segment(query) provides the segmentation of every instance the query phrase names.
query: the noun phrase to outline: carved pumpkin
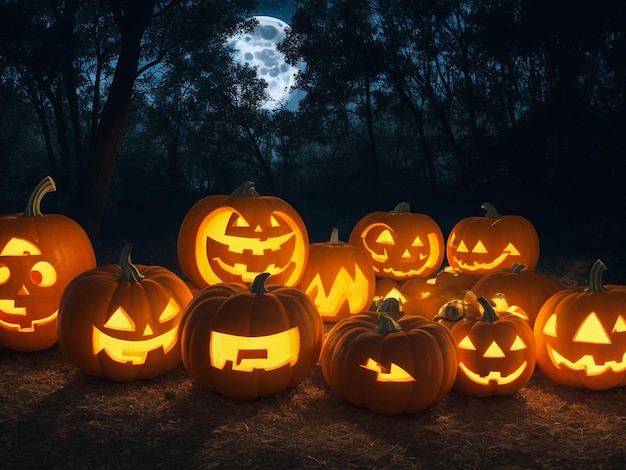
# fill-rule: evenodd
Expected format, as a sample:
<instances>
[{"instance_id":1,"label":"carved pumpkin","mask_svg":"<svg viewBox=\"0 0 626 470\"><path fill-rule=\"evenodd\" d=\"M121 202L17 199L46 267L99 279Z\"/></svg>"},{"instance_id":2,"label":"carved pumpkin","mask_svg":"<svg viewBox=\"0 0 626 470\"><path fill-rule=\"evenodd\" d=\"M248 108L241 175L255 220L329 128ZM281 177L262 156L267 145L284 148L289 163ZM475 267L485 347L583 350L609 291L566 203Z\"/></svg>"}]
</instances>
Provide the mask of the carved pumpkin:
<instances>
[{"instance_id":1,"label":"carved pumpkin","mask_svg":"<svg viewBox=\"0 0 626 470\"><path fill-rule=\"evenodd\" d=\"M324 336L323 322L312 300L298 289L284 286L264 286L270 273L263 273L257 276L249 288L235 283L217 284L203 288L189 304L186 310L181 342L183 363L188 373L199 386L233 399L246 400L273 394L298 385L311 373L318 361Z\"/></svg>"},{"instance_id":2,"label":"carved pumpkin","mask_svg":"<svg viewBox=\"0 0 626 470\"><path fill-rule=\"evenodd\" d=\"M125 247L120 256L119 265L109 265L97 267L78 276L68 285L61 299L58 328L59 344L67 360L88 374L121 382L157 377L171 371L181 363L179 336L183 310L192 297L191 292L183 280L167 269L159 266L133 265L130 260L130 245Z\"/></svg>"},{"instance_id":3,"label":"carved pumpkin","mask_svg":"<svg viewBox=\"0 0 626 470\"><path fill-rule=\"evenodd\" d=\"M258 274L268 271L273 277L273 282L287 286L295 286L300 279L307 263L309 243L307 231L303 221L295 209L282 199L271 196L260 196L256 191L252 182L245 182L229 196L225 195L207 196L196 203L186 215L179 230L177 246L178 259L182 271L193 283L200 287L223 282L251 283Z\"/></svg>"},{"instance_id":4,"label":"carved pumpkin","mask_svg":"<svg viewBox=\"0 0 626 470\"><path fill-rule=\"evenodd\" d=\"M603 285L602 278L607 266L600 260L596 260L591 270L589 286L567 288L551 296L541 308L535 322L534 331L537 347L537 363L543 373L555 382L565 386L603 390L626 385L626 286Z\"/></svg>"},{"instance_id":5,"label":"carved pumpkin","mask_svg":"<svg viewBox=\"0 0 626 470\"><path fill-rule=\"evenodd\" d=\"M401 309L405 315L419 315L430 320L438 312L442 305L449 301L457 298L461 295L438 283L436 278L430 278L426 279L420 278L416 278L405 281L402 285L400 289L404 297L404 303L401 304Z\"/></svg>"},{"instance_id":6,"label":"carved pumpkin","mask_svg":"<svg viewBox=\"0 0 626 470\"><path fill-rule=\"evenodd\" d=\"M323 243L314 243L309 246L309 255L307 264L300 282L297 287L308 295L314 302L321 316L323 321L335 322L352 314L360 312L368 307L374 295L376 279L370 258L362 248L339 241L337 228L333 228L329 242Z\"/></svg>"},{"instance_id":7,"label":"carved pumpkin","mask_svg":"<svg viewBox=\"0 0 626 470\"><path fill-rule=\"evenodd\" d=\"M362 246L370 256L377 277L404 280L417 277L428 277L438 271L444 256L444 241L440 226L428 215L409 212L409 203L401 202L390 212L373 212L363 217L354 227L349 238L349 243L353 245Z\"/></svg>"},{"instance_id":8,"label":"carved pumpkin","mask_svg":"<svg viewBox=\"0 0 626 470\"><path fill-rule=\"evenodd\" d=\"M515 263L510 270L494 272L486 275L476 282L472 290L477 296L491 299L499 293L505 294L508 304L520 307L528 317L529 322L532 328L539 311L544 302L552 295L566 288L556 277L545 274L527 271L525 265Z\"/></svg>"},{"instance_id":9,"label":"carved pumpkin","mask_svg":"<svg viewBox=\"0 0 626 470\"><path fill-rule=\"evenodd\" d=\"M514 263L519 263L527 266L528 271L533 271L537 264L539 256L539 241L537 233L532 223L525 218L517 215L501 215L490 203L484 203L481 207L487 211L484 217L469 217L461 220L453 227L447 240L446 249L446 255L449 265L461 271L476 274L485 274L506 268Z\"/></svg>"},{"instance_id":10,"label":"carved pumpkin","mask_svg":"<svg viewBox=\"0 0 626 470\"><path fill-rule=\"evenodd\" d=\"M67 284L77 275L96 266L96 258L90 241L83 229L71 219L59 214L42 214L40 206L42 198L49 192L56 191L53 179L47 176L33 191L23 213L4 216L0 224L0 346L19 351L37 351L49 348L57 342L57 321L60 298Z\"/></svg>"},{"instance_id":11,"label":"carved pumpkin","mask_svg":"<svg viewBox=\"0 0 626 470\"><path fill-rule=\"evenodd\" d=\"M378 312L363 312L346 318L335 324L329 332L321 353L321 365L324 378L334 392L353 405L384 415L419 412L442 399L451 389L455 379L457 365L454 339L446 327L418 316L403 316L397 322L391 317L399 311L397 299L390 298L383 301Z\"/></svg>"},{"instance_id":12,"label":"carved pumpkin","mask_svg":"<svg viewBox=\"0 0 626 470\"><path fill-rule=\"evenodd\" d=\"M527 321L515 315L503 313L498 316L489 301L482 296L477 299L485 311L480 319L466 319L456 322L450 329L457 343L458 367L454 389L470 396L479 397L511 395L525 386L533 374L536 360L536 350L533 332Z\"/></svg>"},{"instance_id":13,"label":"carved pumpkin","mask_svg":"<svg viewBox=\"0 0 626 470\"><path fill-rule=\"evenodd\" d=\"M384 299L388 298L396 298L401 306L406 300L401 292L402 281L398 281L390 278L376 278L376 285L373 298L369 308L370 311L376 311Z\"/></svg>"}]
</instances>

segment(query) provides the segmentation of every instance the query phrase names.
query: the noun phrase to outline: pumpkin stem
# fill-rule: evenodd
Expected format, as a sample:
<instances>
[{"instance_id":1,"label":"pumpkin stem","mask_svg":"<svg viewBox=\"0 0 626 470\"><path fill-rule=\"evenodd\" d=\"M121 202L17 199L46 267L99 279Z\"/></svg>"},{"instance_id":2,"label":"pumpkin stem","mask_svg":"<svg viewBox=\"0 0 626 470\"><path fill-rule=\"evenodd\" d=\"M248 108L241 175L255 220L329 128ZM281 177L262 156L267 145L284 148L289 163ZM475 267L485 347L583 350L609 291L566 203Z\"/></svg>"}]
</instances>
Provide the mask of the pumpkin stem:
<instances>
[{"instance_id":1,"label":"pumpkin stem","mask_svg":"<svg viewBox=\"0 0 626 470\"><path fill-rule=\"evenodd\" d=\"M336 227L332 229L330 237L328 244L333 245L339 245L341 244L339 240L338 231L338 227L337 229Z\"/></svg>"},{"instance_id":2,"label":"pumpkin stem","mask_svg":"<svg viewBox=\"0 0 626 470\"><path fill-rule=\"evenodd\" d=\"M265 272L256 276L249 288L249 292L257 294L261 294L269 292L266 287L265 284L267 280L271 275L271 273Z\"/></svg>"},{"instance_id":3,"label":"pumpkin stem","mask_svg":"<svg viewBox=\"0 0 626 470\"><path fill-rule=\"evenodd\" d=\"M479 297L477 300L483 308L484 312L480 320L484 322L489 322L493 323L499 319L490 301L483 297Z\"/></svg>"},{"instance_id":4,"label":"pumpkin stem","mask_svg":"<svg viewBox=\"0 0 626 470\"><path fill-rule=\"evenodd\" d=\"M49 192L53 192L56 191L56 186L54 180L50 176L46 176L36 187L32 192L28 200L23 216L40 216L42 215L40 206L43 196Z\"/></svg>"},{"instance_id":5,"label":"pumpkin stem","mask_svg":"<svg viewBox=\"0 0 626 470\"><path fill-rule=\"evenodd\" d=\"M514 263L511 268L510 272L514 274L518 274L527 268L527 265L526 265L522 263Z\"/></svg>"},{"instance_id":6,"label":"pumpkin stem","mask_svg":"<svg viewBox=\"0 0 626 470\"><path fill-rule=\"evenodd\" d=\"M378 315L378 325L373 331L383 334L387 334L400 331L402 330L401 326L394 320L390 314L399 314L400 311L399 306L399 301L394 298L385 298L377 309Z\"/></svg>"},{"instance_id":7,"label":"pumpkin stem","mask_svg":"<svg viewBox=\"0 0 626 470\"><path fill-rule=\"evenodd\" d=\"M481 205L481 208L487 211L487 212L484 217L493 218L501 218L502 216L494 206L487 202L486 202Z\"/></svg>"},{"instance_id":8,"label":"pumpkin stem","mask_svg":"<svg viewBox=\"0 0 626 470\"><path fill-rule=\"evenodd\" d=\"M255 183L250 181L245 181L229 196L234 197L240 196L241 197L260 197L259 193L255 190Z\"/></svg>"},{"instance_id":9,"label":"pumpkin stem","mask_svg":"<svg viewBox=\"0 0 626 470\"><path fill-rule=\"evenodd\" d=\"M396 213L409 213L410 211L410 204L407 202L402 201L404 202L399 202L391 212L395 214Z\"/></svg>"},{"instance_id":10,"label":"pumpkin stem","mask_svg":"<svg viewBox=\"0 0 626 470\"><path fill-rule=\"evenodd\" d=\"M607 268L605 264L599 259L594 262L590 271L589 286L585 290L588 292L601 292L607 290L603 284L603 275Z\"/></svg>"},{"instance_id":11,"label":"pumpkin stem","mask_svg":"<svg viewBox=\"0 0 626 470\"><path fill-rule=\"evenodd\" d=\"M136 266L132 263L131 258L131 251L133 246L132 244L128 244L122 249L119 260L119 264L121 268L121 274L118 278L118 282L138 282L142 280L145 276L141 274Z\"/></svg>"}]
</instances>

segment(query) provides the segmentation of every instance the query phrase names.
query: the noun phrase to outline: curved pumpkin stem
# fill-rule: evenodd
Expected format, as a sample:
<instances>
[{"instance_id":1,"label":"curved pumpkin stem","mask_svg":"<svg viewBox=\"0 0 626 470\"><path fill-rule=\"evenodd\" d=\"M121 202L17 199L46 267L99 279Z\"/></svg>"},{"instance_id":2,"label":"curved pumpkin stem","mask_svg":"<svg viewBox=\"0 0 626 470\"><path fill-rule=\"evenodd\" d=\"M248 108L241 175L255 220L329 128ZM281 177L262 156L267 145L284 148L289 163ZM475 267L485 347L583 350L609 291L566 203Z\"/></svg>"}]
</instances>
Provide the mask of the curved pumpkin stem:
<instances>
[{"instance_id":1,"label":"curved pumpkin stem","mask_svg":"<svg viewBox=\"0 0 626 470\"><path fill-rule=\"evenodd\" d=\"M410 212L410 204L407 202L402 201L404 202L399 202L391 212L395 214L396 213L401 213L401 214Z\"/></svg>"},{"instance_id":2,"label":"curved pumpkin stem","mask_svg":"<svg viewBox=\"0 0 626 470\"><path fill-rule=\"evenodd\" d=\"M142 280L145 276L141 274L136 266L132 263L131 258L131 251L133 246L132 244L128 244L122 249L119 260L119 264L122 270L121 274L118 278L118 282L138 282Z\"/></svg>"},{"instance_id":3,"label":"curved pumpkin stem","mask_svg":"<svg viewBox=\"0 0 626 470\"><path fill-rule=\"evenodd\" d=\"M260 197L259 193L255 190L255 183L250 181L245 181L229 196L234 197Z\"/></svg>"},{"instance_id":4,"label":"curved pumpkin stem","mask_svg":"<svg viewBox=\"0 0 626 470\"><path fill-rule=\"evenodd\" d=\"M484 312L481 318L481 321L493 323L499 319L492 305L489 300L483 297L479 297L477 300L483 308Z\"/></svg>"},{"instance_id":5,"label":"curved pumpkin stem","mask_svg":"<svg viewBox=\"0 0 626 470\"><path fill-rule=\"evenodd\" d=\"M56 186L54 180L49 175L38 184L32 192L28 200L23 216L42 216L40 205L43 198L47 193L56 191Z\"/></svg>"},{"instance_id":6,"label":"curved pumpkin stem","mask_svg":"<svg viewBox=\"0 0 626 470\"><path fill-rule=\"evenodd\" d=\"M518 274L527 268L527 265L526 265L522 263L514 263L511 268L510 271L510 272L514 274Z\"/></svg>"},{"instance_id":7,"label":"curved pumpkin stem","mask_svg":"<svg viewBox=\"0 0 626 470\"><path fill-rule=\"evenodd\" d=\"M501 218L502 216L496 208L491 204L487 202L486 202L481 205L481 208L487 211L487 213L483 216L490 218Z\"/></svg>"},{"instance_id":8,"label":"curved pumpkin stem","mask_svg":"<svg viewBox=\"0 0 626 470\"><path fill-rule=\"evenodd\" d=\"M402 330L401 326L392 318L390 314L399 314L400 311L399 306L399 301L394 298L385 298L377 309L378 315L378 325L373 331L383 334L387 334L400 331Z\"/></svg>"},{"instance_id":9,"label":"curved pumpkin stem","mask_svg":"<svg viewBox=\"0 0 626 470\"><path fill-rule=\"evenodd\" d=\"M594 262L590 271L589 286L584 291L591 292L600 292L607 291L603 284L603 275L607 268L605 264L599 259Z\"/></svg>"},{"instance_id":10,"label":"curved pumpkin stem","mask_svg":"<svg viewBox=\"0 0 626 470\"><path fill-rule=\"evenodd\" d=\"M272 274L265 272L256 276L249 288L249 292L257 294L261 294L269 292L265 285L267 280Z\"/></svg>"}]
</instances>

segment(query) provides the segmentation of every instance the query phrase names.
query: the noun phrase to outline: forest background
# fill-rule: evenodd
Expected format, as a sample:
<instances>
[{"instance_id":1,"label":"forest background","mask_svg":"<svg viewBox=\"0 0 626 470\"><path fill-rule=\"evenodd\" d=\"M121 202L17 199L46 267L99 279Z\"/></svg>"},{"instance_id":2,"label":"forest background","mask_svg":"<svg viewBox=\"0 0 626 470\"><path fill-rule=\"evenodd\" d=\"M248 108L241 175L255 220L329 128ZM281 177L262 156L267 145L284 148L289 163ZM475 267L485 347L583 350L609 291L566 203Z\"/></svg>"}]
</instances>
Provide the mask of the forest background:
<instances>
[{"instance_id":1,"label":"forest background","mask_svg":"<svg viewBox=\"0 0 626 470\"><path fill-rule=\"evenodd\" d=\"M0 214L22 211L30 192L45 175L54 177L59 191L44 198L43 211L70 215L84 227L94 242L100 262L115 261L124 243L135 243L133 259L142 264L160 264L176 270L175 246L178 229L187 210L204 195L231 193L243 180L254 180L261 195L277 195L296 207L307 225L311 241L326 241L333 226L345 241L355 223L368 212L392 209L400 200L410 202L412 212L427 213L439 223L445 235L463 217L483 214L480 205L487 200L503 213L524 215L536 225L542 245L542 260L566 257L602 258L609 267L606 280L626 283L623 213L626 202L626 139L626 3L621 0L600 1L540 0L393 0L295 1L290 33L281 48L292 63L306 64L298 78L298 88L305 93L297 108L263 109L268 94L255 72L234 62L225 39L253 25L248 19L259 5L254 0L92 0L0 0Z\"/></svg>"}]
</instances>

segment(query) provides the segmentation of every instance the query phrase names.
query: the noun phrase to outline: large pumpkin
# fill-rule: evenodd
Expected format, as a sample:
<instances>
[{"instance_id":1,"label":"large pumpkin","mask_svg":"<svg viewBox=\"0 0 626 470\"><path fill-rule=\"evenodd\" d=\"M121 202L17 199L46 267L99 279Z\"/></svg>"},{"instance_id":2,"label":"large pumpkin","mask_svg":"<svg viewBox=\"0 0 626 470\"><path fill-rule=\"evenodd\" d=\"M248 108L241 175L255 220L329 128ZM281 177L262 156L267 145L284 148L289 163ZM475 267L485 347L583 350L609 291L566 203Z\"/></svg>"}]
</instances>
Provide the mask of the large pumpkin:
<instances>
[{"instance_id":1,"label":"large pumpkin","mask_svg":"<svg viewBox=\"0 0 626 470\"><path fill-rule=\"evenodd\" d=\"M248 289L245 285L230 283L218 284L206 287L200 291L186 309L181 341L183 363L189 374L199 386L233 399L248 400L276 393L299 384L311 373L318 361L324 336L323 322L312 300L298 289L284 286L264 286L269 274L263 273L257 276Z\"/></svg>"},{"instance_id":2,"label":"large pumpkin","mask_svg":"<svg viewBox=\"0 0 626 470\"><path fill-rule=\"evenodd\" d=\"M70 218L59 214L42 214L40 205L43 197L48 193L57 190L54 181L48 176L32 192L23 213L4 216L0 223L0 345L18 351L37 351L49 348L57 342L57 321L60 298L67 284L77 275L96 266L96 259L90 240L82 228Z\"/></svg>"},{"instance_id":3,"label":"large pumpkin","mask_svg":"<svg viewBox=\"0 0 626 470\"><path fill-rule=\"evenodd\" d=\"M454 226L449 235L446 245L446 255L449 265L461 271L476 274L484 274L510 267L514 262L526 265L528 271L533 271L537 264L539 256L539 241L537 233L532 223L527 219L518 215L501 215L490 203L484 203L481 207L487 211L484 217L468 217L461 220Z\"/></svg>"},{"instance_id":4,"label":"large pumpkin","mask_svg":"<svg viewBox=\"0 0 626 470\"><path fill-rule=\"evenodd\" d=\"M61 299L58 327L59 344L67 360L88 374L121 382L157 377L173 370L181 361L179 338L183 310L192 297L191 292L183 280L167 269L159 266L133 265L130 256L131 245L127 245L121 252L119 263L95 268L76 277L67 287Z\"/></svg>"},{"instance_id":5,"label":"large pumpkin","mask_svg":"<svg viewBox=\"0 0 626 470\"><path fill-rule=\"evenodd\" d=\"M212 195L199 200L187 213L179 229L177 248L178 259L182 271L194 284L200 287L223 282L251 283L258 274L265 272L271 273L274 283L294 287L301 278L307 262L309 242L305 224L295 209L282 199L271 196L260 196L251 182L245 182L230 195Z\"/></svg>"},{"instance_id":6,"label":"large pumpkin","mask_svg":"<svg viewBox=\"0 0 626 470\"><path fill-rule=\"evenodd\" d=\"M382 302L378 312L363 312L346 318L335 324L329 332L321 354L322 373L326 381L335 393L353 405L384 415L419 412L442 399L451 390L456 374L456 349L453 337L444 326L418 316L403 316L397 322L391 317L399 311L397 299L389 298Z\"/></svg>"},{"instance_id":7,"label":"large pumpkin","mask_svg":"<svg viewBox=\"0 0 626 470\"><path fill-rule=\"evenodd\" d=\"M323 321L335 322L350 315L365 310L370 304L374 295L376 282L375 274L369 256L360 246L351 245L340 241L338 237L338 229L334 228L331 233L330 240L324 243L314 243L310 245L308 261L302 277L297 287L308 295L315 302Z\"/></svg>"},{"instance_id":8,"label":"large pumpkin","mask_svg":"<svg viewBox=\"0 0 626 470\"><path fill-rule=\"evenodd\" d=\"M427 277L438 271L444 256L445 245L442 232L438 224L429 215L417 213L411 213L409 203L401 202L390 212L379 211L368 214L358 221L351 233L348 242L353 245L362 246L371 258L374 269L377 277L401 280L418 277Z\"/></svg>"},{"instance_id":9,"label":"large pumpkin","mask_svg":"<svg viewBox=\"0 0 626 470\"><path fill-rule=\"evenodd\" d=\"M498 316L489 301L483 297L478 297L478 301L483 308L482 318L466 318L455 323L450 329L457 343L458 368L454 389L470 396L480 397L509 395L521 389L531 378L535 368L536 352L533 332L527 321L519 316L502 312Z\"/></svg>"},{"instance_id":10,"label":"large pumpkin","mask_svg":"<svg viewBox=\"0 0 626 470\"><path fill-rule=\"evenodd\" d=\"M603 285L602 277L607 267L601 260L597 260L591 268L589 287L574 287L563 290L551 296L541 308L535 322L534 331L537 347L537 363L543 373L556 383L567 386L603 390L626 385L626 287L617 285Z\"/></svg>"}]
</instances>

